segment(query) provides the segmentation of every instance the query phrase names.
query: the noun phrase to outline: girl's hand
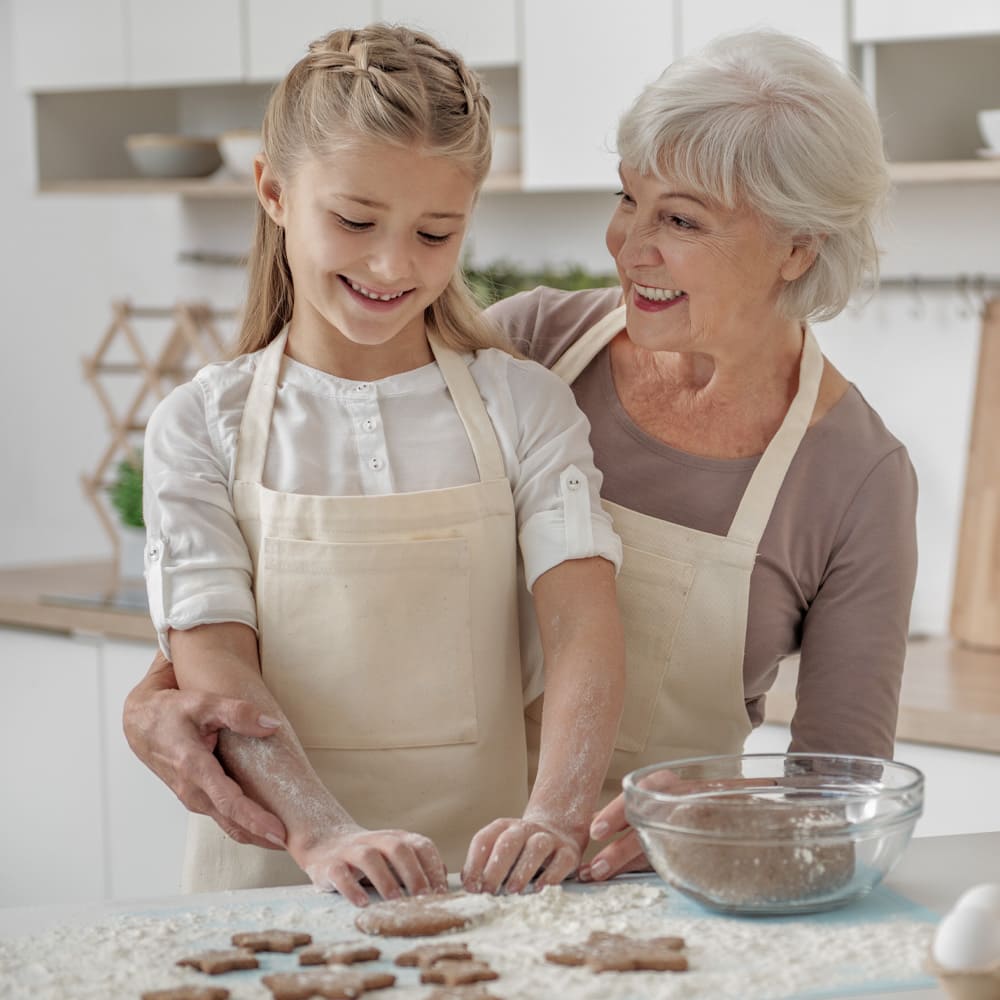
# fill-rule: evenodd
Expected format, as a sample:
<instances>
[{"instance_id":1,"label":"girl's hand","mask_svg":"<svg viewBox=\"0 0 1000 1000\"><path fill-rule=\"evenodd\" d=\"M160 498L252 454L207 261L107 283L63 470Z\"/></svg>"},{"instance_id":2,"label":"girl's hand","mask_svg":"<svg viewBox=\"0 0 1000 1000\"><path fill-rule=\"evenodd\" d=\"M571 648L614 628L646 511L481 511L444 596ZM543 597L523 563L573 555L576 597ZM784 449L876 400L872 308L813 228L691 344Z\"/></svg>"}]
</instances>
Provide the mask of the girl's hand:
<instances>
[{"instance_id":1,"label":"girl's hand","mask_svg":"<svg viewBox=\"0 0 1000 1000\"><path fill-rule=\"evenodd\" d=\"M502 818L494 821L477 833L471 842L461 878L466 891L496 893L503 885L509 893L520 893L535 879L535 889L560 883L577 868L583 849L577 838L553 824L524 818Z\"/></svg>"},{"instance_id":2,"label":"girl's hand","mask_svg":"<svg viewBox=\"0 0 1000 1000\"><path fill-rule=\"evenodd\" d=\"M366 879L384 900L399 899L404 893L412 895L447 891L447 872L436 846L429 838L402 830L369 830L359 827L353 827L304 851L296 860L319 890L338 892L359 908L368 904L370 896L360 883Z\"/></svg>"}]
</instances>

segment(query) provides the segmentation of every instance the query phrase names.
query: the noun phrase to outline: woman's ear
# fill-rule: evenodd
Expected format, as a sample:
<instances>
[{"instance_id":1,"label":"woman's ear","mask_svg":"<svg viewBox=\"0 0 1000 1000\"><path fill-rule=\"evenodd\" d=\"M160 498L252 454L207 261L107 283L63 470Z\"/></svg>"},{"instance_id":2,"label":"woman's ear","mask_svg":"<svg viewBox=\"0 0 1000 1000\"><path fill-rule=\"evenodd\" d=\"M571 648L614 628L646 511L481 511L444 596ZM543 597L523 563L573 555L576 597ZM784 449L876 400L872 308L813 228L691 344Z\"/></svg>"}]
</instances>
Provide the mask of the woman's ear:
<instances>
[{"instance_id":1,"label":"woman's ear","mask_svg":"<svg viewBox=\"0 0 1000 1000\"><path fill-rule=\"evenodd\" d=\"M276 225L280 226L284 225L285 206L281 183L263 155L259 154L254 159L254 174L256 193L259 201L265 211Z\"/></svg>"},{"instance_id":2,"label":"woman's ear","mask_svg":"<svg viewBox=\"0 0 1000 1000\"><path fill-rule=\"evenodd\" d=\"M796 280L806 273L816 260L822 242L827 238L824 234L810 239L794 239L789 250L781 265L780 270L781 277L788 283Z\"/></svg>"}]
</instances>

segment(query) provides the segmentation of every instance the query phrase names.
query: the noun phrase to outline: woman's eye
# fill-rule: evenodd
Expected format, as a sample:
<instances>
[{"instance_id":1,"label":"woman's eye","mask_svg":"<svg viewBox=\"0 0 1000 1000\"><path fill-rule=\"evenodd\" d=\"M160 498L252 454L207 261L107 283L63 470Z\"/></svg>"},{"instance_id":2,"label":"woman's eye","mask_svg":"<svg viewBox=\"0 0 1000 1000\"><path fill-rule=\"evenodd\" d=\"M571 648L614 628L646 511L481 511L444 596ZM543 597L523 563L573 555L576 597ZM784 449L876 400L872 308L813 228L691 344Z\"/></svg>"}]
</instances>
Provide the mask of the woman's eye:
<instances>
[{"instance_id":1,"label":"woman's eye","mask_svg":"<svg viewBox=\"0 0 1000 1000\"><path fill-rule=\"evenodd\" d=\"M346 228L353 231L364 231L370 229L373 223L355 221L335 213L335 217L338 222Z\"/></svg>"},{"instance_id":2,"label":"woman's eye","mask_svg":"<svg viewBox=\"0 0 1000 1000\"><path fill-rule=\"evenodd\" d=\"M695 224L689 220L679 216L673 215L669 215L666 220L670 225L683 230L692 230L696 228Z\"/></svg>"},{"instance_id":3,"label":"woman's eye","mask_svg":"<svg viewBox=\"0 0 1000 1000\"><path fill-rule=\"evenodd\" d=\"M438 235L424 232L420 232L418 235L426 242L432 245L440 245L445 243L450 239L452 234Z\"/></svg>"},{"instance_id":4,"label":"woman's eye","mask_svg":"<svg viewBox=\"0 0 1000 1000\"><path fill-rule=\"evenodd\" d=\"M615 195L621 203L628 205L634 205L634 200L623 190L618 190Z\"/></svg>"}]
</instances>

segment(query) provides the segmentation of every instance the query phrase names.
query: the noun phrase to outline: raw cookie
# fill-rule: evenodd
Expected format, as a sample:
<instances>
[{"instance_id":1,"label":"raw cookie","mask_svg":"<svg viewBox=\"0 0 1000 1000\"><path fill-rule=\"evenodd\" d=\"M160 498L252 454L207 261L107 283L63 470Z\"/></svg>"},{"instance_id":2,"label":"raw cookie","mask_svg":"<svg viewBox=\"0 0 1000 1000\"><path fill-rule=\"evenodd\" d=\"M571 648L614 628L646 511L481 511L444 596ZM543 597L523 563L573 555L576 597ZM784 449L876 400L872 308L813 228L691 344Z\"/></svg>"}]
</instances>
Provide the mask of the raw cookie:
<instances>
[{"instance_id":1,"label":"raw cookie","mask_svg":"<svg viewBox=\"0 0 1000 1000\"><path fill-rule=\"evenodd\" d=\"M593 932L583 945L564 947L556 951L545 953L545 960L557 964L576 966L585 966L595 972L643 970L656 971L685 971L688 967L687 959L679 952L684 946L683 938L667 936L648 939L637 939L625 935L602 932Z\"/></svg>"},{"instance_id":2,"label":"raw cookie","mask_svg":"<svg viewBox=\"0 0 1000 1000\"><path fill-rule=\"evenodd\" d=\"M307 1000L314 997L321 997L327 1000L352 1000L368 991L392 987L395 983L395 976L389 973L323 969L300 972L281 972L262 976L262 982L271 992L275 1000Z\"/></svg>"},{"instance_id":3,"label":"raw cookie","mask_svg":"<svg viewBox=\"0 0 1000 1000\"><path fill-rule=\"evenodd\" d=\"M195 955L183 958L176 963L179 966L189 966L210 975L215 975L235 970L259 968L259 964L253 952L246 948L233 948L235 949L206 951Z\"/></svg>"},{"instance_id":4,"label":"raw cookie","mask_svg":"<svg viewBox=\"0 0 1000 1000\"><path fill-rule=\"evenodd\" d=\"M141 1000L229 1000L230 990L220 987L188 985L160 990L148 991L141 994Z\"/></svg>"},{"instance_id":5,"label":"raw cookie","mask_svg":"<svg viewBox=\"0 0 1000 1000\"><path fill-rule=\"evenodd\" d=\"M827 807L796 808L785 815L774 807L756 808L757 803L750 801L739 803L683 803L672 809L669 822L687 829L711 832L736 828L746 842L729 839L691 841L690 837L662 835L654 847L675 882L687 892L711 905L757 905L778 904L823 896L844 886L854 875L855 860L852 843L817 843L815 835L827 837L848 826L844 816ZM794 842L771 845L765 842L777 836Z\"/></svg>"},{"instance_id":6,"label":"raw cookie","mask_svg":"<svg viewBox=\"0 0 1000 1000\"><path fill-rule=\"evenodd\" d=\"M499 978L498 974L486 963L478 960L455 960L443 959L422 970L420 979L422 983L432 983L450 986L455 986L493 980Z\"/></svg>"},{"instance_id":7,"label":"raw cookie","mask_svg":"<svg viewBox=\"0 0 1000 1000\"><path fill-rule=\"evenodd\" d=\"M251 932L240 932L232 935L231 941L234 946L248 948L255 952L271 952L290 953L297 947L310 944L312 940L311 934L306 933L272 929L263 931Z\"/></svg>"},{"instance_id":8,"label":"raw cookie","mask_svg":"<svg viewBox=\"0 0 1000 1000\"><path fill-rule=\"evenodd\" d=\"M470 918L453 913L444 906L430 898L406 898L374 904L362 910L355 918L355 926L365 934L407 937L432 936L451 930L469 926ZM435 897L439 900L448 897Z\"/></svg>"},{"instance_id":9,"label":"raw cookie","mask_svg":"<svg viewBox=\"0 0 1000 1000\"><path fill-rule=\"evenodd\" d=\"M299 953L299 965L313 965L336 964L347 965L376 960L380 957L380 950L372 945L341 942L332 944L312 946Z\"/></svg>"},{"instance_id":10,"label":"raw cookie","mask_svg":"<svg viewBox=\"0 0 1000 1000\"><path fill-rule=\"evenodd\" d=\"M400 966L416 966L422 969L430 967L442 960L471 960L473 956L465 942L456 941L452 943L435 943L419 946L396 956L395 963Z\"/></svg>"}]
</instances>

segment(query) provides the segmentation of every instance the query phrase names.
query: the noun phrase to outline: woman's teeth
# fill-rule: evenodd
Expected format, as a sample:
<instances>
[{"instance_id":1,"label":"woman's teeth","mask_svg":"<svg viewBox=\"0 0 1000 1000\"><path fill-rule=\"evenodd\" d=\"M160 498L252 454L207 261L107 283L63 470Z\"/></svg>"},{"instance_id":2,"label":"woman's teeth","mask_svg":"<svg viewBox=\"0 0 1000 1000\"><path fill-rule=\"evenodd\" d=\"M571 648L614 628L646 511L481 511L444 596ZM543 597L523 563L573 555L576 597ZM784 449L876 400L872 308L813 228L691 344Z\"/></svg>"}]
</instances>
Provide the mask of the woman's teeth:
<instances>
[{"instance_id":1,"label":"woman's teeth","mask_svg":"<svg viewBox=\"0 0 1000 1000\"><path fill-rule=\"evenodd\" d=\"M647 299L655 301L670 301L684 294L682 290L672 290L634 284L633 287L640 296Z\"/></svg>"},{"instance_id":2,"label":"woman's teeth","mask_svg":"<svg viewBox=\"0 0 1000 1000\"><path fill-rule=\"evenodd\" d=\"M406 294L406 290L394 293L381 294L373 292L358 284L350 279L346 279L351 288L356 292L367 298L378 301L390 301Z\"/></svg>"}]
</instances>

